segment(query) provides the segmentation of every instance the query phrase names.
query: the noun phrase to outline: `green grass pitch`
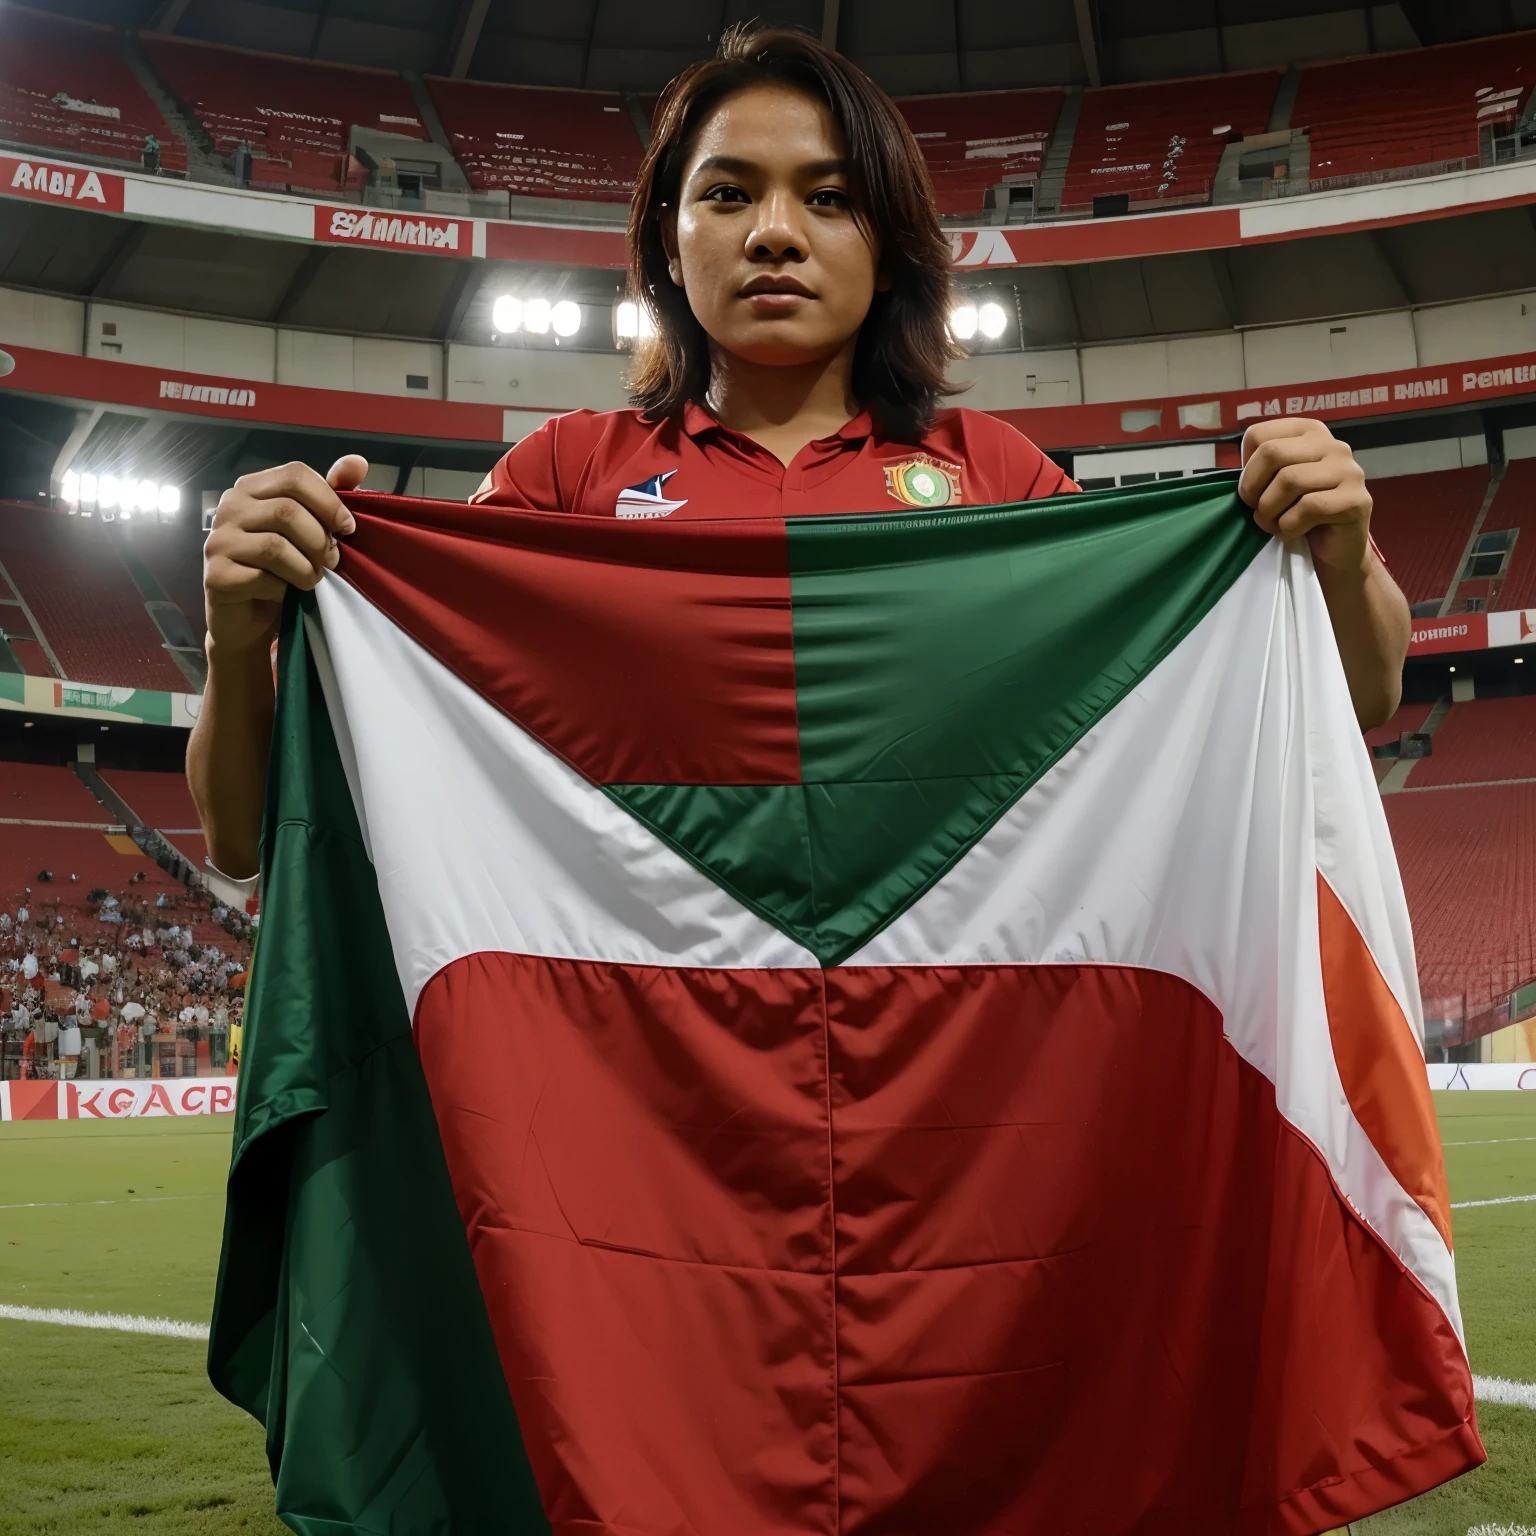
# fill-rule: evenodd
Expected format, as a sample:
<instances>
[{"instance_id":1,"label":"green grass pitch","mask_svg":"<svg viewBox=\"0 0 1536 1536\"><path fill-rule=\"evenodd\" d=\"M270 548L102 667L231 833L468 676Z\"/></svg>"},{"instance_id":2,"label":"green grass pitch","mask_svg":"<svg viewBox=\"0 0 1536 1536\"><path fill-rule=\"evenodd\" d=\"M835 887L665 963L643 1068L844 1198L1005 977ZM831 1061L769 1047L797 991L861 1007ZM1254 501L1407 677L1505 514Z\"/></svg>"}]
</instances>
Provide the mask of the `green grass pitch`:
<instances>
[{"instance_id":1,"label":"green grass pitch","mask_svg":"<svg viewBox=\"0 0 1536 1536\"><path fill-rule=\"evenodd\" d=\"M274 1515L261 1428L212 1392L204 1373L204 1345L194 1341L0 1320L0 1536L207 1536L239 1529L249 1536L284 1536ZM39 1122L0 1126L0 1303L151 1315L203 1322L209 1317L217 1258L231 1121L225 1118L104 1123ZM1536 1382L1536 1207L1536 1201L1455 1211L1459 1280L1473 1369L1476 1373ZM1490 1460L1479 1472L1356 1526L1354 1536L1460 1536L1477 1527L1536 1526L1536 1411L1483 1404L1478 1415ZM1450 1093L1436 1095L1453 1202L1536 1193L1536 1094Z\"/></svg>"}]
</instances>

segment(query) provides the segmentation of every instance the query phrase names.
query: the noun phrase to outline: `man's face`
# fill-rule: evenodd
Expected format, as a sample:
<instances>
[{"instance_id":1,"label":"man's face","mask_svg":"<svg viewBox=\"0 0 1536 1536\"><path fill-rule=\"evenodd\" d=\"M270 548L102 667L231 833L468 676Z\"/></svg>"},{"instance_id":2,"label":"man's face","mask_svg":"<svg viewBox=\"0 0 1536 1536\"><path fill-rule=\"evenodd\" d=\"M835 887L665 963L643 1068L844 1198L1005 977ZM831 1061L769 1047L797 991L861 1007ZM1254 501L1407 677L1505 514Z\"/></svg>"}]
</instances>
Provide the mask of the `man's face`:
<instances>
[{"instance_id":1,"label":"man's face","mask_svg":"<svg viewBox=\"0 0 1536 1536\"><path fill-rule=\"evenodd\" d=\"M823 360L839 353L859 331L879 285L879 255L853 214L844 141L827 107L799 91L778 85L752 87L728 98L702 123L682 180L677 208L663 225L672 280L684 288L694 314L718 349L759 365L790 366Z\"/></svg>"}]
</instances>

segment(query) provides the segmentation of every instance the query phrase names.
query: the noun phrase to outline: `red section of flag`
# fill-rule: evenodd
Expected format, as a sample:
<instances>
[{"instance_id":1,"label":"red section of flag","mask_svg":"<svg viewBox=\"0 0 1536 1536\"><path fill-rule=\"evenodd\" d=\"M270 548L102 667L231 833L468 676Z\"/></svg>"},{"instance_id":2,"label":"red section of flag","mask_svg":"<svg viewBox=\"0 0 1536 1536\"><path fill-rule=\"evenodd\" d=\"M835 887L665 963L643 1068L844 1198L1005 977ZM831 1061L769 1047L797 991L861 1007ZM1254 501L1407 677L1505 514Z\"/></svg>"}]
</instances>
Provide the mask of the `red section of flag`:
<instances>
[{"instance_id":1,"label":"red section of flag","mask_svg":"<svg viewBox=\"0 0 1536 1536\"><path fill-rule=\"evenodd\" d=\"M1481 1461L1465 1359L1447 1317L1338 1196L1316 1151L1277 1114L1271 1083L1232 1052L1210 1001L1176 977L1109 965L688 972L485 953L450 964L422 993L415 1026L452 1177L531 1458L554 1526L602 1529L992 1535L1000 1530L1145 1530L1189 1536L1282 1536L1344 1523L1441 1482Z\"/></svg>"},{"instance_id":2,"label":"red section of flag","mask_svg":"<svg viewBox=\"0 0 1536 1536\"><path fill-rule=\"evenodd\" d=\"M358 531L346 541L339 573L447 667L595 783L762 784L799 782L799 763L787 547L784 524L777 520L678 524L618 521L355 493L345 498L357 516Z\"/></svg>"},{"instance_id":3,"label":"red section of flag","mask_svg":"<svg viewBox=\"0 0 1536 1536\"><path fill-rule=\"evenodd\" d=\"M1322 978L1334 1057L1351 1110L1394 1178L1425 1212L1450 1249L1452 1245L1449 1193L1435 1113L1425 1072L1422 1047L1353 919L1320 872L1317 877Z\"/></svg>"}]
</instances>

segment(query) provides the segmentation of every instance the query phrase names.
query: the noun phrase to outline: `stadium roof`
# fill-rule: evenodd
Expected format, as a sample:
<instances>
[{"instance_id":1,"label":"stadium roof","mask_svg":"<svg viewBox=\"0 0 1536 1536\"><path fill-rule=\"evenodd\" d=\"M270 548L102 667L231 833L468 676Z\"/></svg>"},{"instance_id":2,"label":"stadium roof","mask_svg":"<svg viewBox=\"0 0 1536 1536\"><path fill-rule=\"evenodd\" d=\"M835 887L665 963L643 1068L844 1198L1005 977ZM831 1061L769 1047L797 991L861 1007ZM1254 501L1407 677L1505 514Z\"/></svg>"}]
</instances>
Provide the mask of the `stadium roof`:
<instances>
[{"instance_id":1,"label":"stadium roof","mask_svg":"<svg viewBox=\"0 0 1536 1536\"><path fill-rule=\"evenodd\" d=\"M725 25L751 18L800 26L835 42L895 95L1074 83L1094 85L1215 73L1416 47L1536 27L1536 0L1412 0L1363 7L1332 0L871 0L569 0L556 6L534 0L33 0L60 14L307 58L541 86L654 92L685 64L709 52Z\"/></svg>"}]
</instances>

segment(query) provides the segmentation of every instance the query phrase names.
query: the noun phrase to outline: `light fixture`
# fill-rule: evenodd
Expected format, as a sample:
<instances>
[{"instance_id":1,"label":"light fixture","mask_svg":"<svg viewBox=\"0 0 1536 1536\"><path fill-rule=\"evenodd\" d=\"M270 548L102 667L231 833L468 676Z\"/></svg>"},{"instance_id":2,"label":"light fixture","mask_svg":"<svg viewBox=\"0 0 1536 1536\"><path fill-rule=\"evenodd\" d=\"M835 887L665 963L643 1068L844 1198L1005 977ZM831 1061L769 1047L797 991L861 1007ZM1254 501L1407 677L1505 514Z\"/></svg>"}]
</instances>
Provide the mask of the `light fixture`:
<instances>
[{"instance_id":1,"label":"light fixture","mask_svg":"<svg viewBox=\"0 0 1536 1536\"><path fill-rule=\"evenodd\" d=\"M158 488L157 507L161 522L173 521L180 509L181 495L178 487L168 484L163 484Z\"/></svg>"},{"instance_id":2,"label":"light fixture","mask_svg":"<svg viewBox=\"0 0 1536 1536\"><path fill-rule=\"evenodd\" d=\"M1002 335L1007 325L1007 313L1002 305L994 301L989 301L981 306L978 312L978 325L982 335L988 339L995 340Z\"/></svg>"},{"instance_id":3,"label":"light fixture","mask_svg":"<svg viewBox=\"0 0 1536 1536\"><path fill-rule=\"evenodd\" d=\"M80 477L77 472L70 470L65 472L61 479L61 498L67 505L71 513L77 512L80 498Z\"/></svg>"},{"instance_id":4,"label":"light fixture","mask_svg":"<svg viewBox=\"0 0 1536 1536\"><path fill-rule=\"evenodd\" d=\"M1523 664L1525 658L1522 656L1517 656L1513 658L1514 664Z\"/></svg>"},{"instance_id":5,"label":"light fixture","mask_svg":"<svg viewBox=\"0 0 1536 1536\"><path fill-rule=\"evenodd\" d=\"M152 514L156 511L161 487L156 482L149 480L140 480L137 489L137 510L143 513Z\"/></svg>"},{"instance_id":6,"label":"light fixture","mask_svg":"<svg viewBox=\"0 0 1536 1536\"><path fill-rule=\"evenodd\" d=\"M1457 668L1454 666L1450 666L1448 670L1452 673L1456 672Z\"/></svg>"},{"instance_id":7,"label":"light fixture","mask_svg":"<svg viewBox=\"0 0 1536 1536\"><path fill-rule=\"evenodd\" d=\"M978 326L978 312L976 306L970 303L962 303L953 308L950 315L949 328L953 336L960 340L970 340L975 336Z\"/></svg>"},{"instance_id":8,"label":"light fixture","mask_svg":"<svg viewBox=\"0 0 1536 1536\"><path fill-rule=\"evenodd\" d=\"M98 503L103 512L116 509L119 503L120 489L118 478L111 475L101 475L98 484Z\"/></svg>"},{"instance_id":9,"label":"light fixture","mask_svg":"<svg viewBox=\"0 0 1536 1536\"><path fill-rule=\"evenodd\" d=\"M556 335L560 337L570 337L579 330L582 319L581 308L575 301L564 299L555 303L551 313L551 324Z\"/></svg>"},{"instance_id":10,"label":"light fixture","mask_svg":"<svg viewBox=\"0 0 1536 1536\"><path fill-rule=\"evenodd\" d=\"M512 295L501 295L494 301L492 311L492 322L497 331L503 334L511 334L520 329L523 323L523 314L524 308L522 300Z\"/></svg>"},{"instance_id":11,"label":"light fixture","mask_svg":"<svg viewBox=\"0 0 1536 1536\"><path fill-rule=\"evenodd\" d=\"M96 507L98 494L98 478L94 473L84 472L79 476L79 493L81 505L88 515L90 509Z\"/></svg>"},{"instance_id":12,"label":"light fixture","mask_svg":"<svg viewBox=\"0 0 1536 1536\"><path fill-rule=\"evenodd\" d=\"M550 330L553 307L548 299L534 298L526 301L522 307L523 328L531 334L544 335Z\"/></svg>"},{"instance_id":13,"label":"light fixture","mask_svg":"<svg viewBox=\"0 0 1536 1536\"><path fill-rule=\"evenodd\" d=\"M614 335L616 344L622 347L631 345L640 340L649 338L655 334L655 322L649 309L634 299L621 299L614 307Z\"/></svg>"}]
</instances>

